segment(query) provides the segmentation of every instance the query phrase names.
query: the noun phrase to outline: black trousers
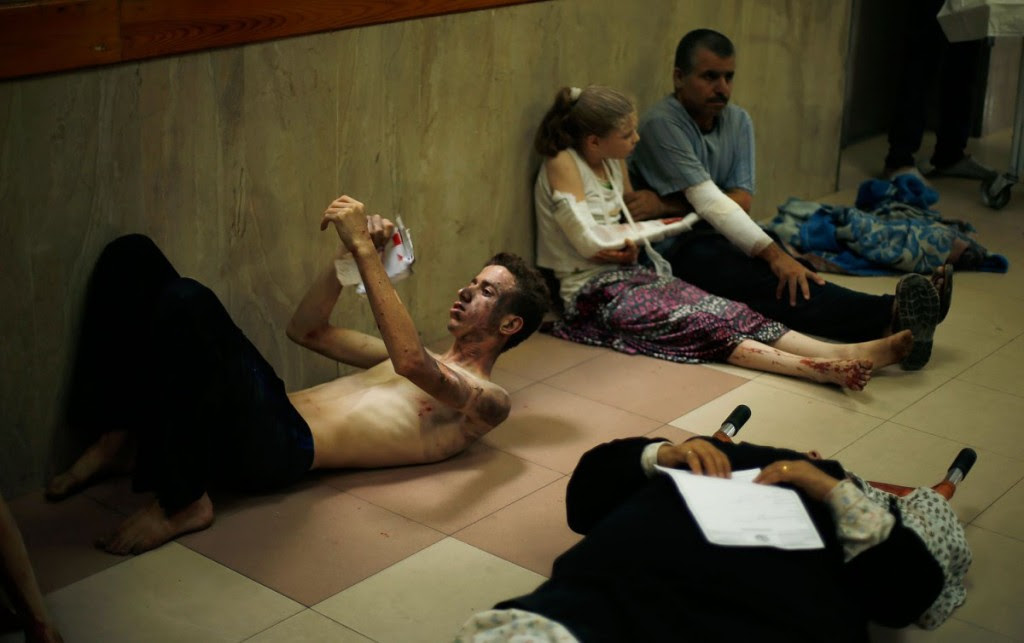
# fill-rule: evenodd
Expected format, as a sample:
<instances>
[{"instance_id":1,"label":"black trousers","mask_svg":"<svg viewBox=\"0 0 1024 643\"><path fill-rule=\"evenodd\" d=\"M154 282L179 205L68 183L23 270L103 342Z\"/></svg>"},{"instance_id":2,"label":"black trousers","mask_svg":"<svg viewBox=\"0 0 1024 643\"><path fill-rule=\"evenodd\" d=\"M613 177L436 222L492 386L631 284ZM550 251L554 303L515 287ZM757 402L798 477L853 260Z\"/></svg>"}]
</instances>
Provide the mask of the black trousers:
<instances>
[{"instance_id":1,"label":"black trousers","mask_svg":"<svg viewBox=\"0 0 1024 643\"><path fill-rule=\"evenodd\" d=\"M894 297L890 295L872 295L851 290L829 282L822 286L809 282L811 297L806 301L799 292L796 306L790 306L787 290L781 299L776 298L778 279L765 261L745 254L709 225L701 222L691 231L662 244L659 249L672 266L673 275L716 295L744 303L754 310L797 331L844 342L861 342L879 338L891 322Z\"/></svg>"},{"instance_id":2,"label":"black trousers","mask_svg":"<svg viewBox=\"0 0 1024 643\"><path fill-rule=\"evenodd\" d=\"M889 151L885 161L885 167L894 168L914 165L914 155L921 145L932 87L938 82L939 120L936 131L936 145L931 161L933 166L944 167L956 162L964 155L970 129L972 104L978 60L985 42L981 40L949 43L935 16L945 0L915 0L910 3L906 24L902 33L904 46L896 95L885 97L895 105L888 135Z\"/></svg>"},{"instance_id":3,"label":"black trousers","mask_svg":"<svg viewBox=\"0 0 1024 643\"><path fill-rule=\"evenodd\" d=\"M180 275L151 240L141 235L128 235L111 242L102 253L91 276L69 396L69 421L74 428L97 434L114 430L130 430L139 437L134 486L137 491L153 490L164 509L171 513L200 498L215 481L245 490L266 490L289 484L311 468L314 447L309 427L288 400L283 382L231 319L217 297L206 286Z\"/></svg>"}]
</instances>

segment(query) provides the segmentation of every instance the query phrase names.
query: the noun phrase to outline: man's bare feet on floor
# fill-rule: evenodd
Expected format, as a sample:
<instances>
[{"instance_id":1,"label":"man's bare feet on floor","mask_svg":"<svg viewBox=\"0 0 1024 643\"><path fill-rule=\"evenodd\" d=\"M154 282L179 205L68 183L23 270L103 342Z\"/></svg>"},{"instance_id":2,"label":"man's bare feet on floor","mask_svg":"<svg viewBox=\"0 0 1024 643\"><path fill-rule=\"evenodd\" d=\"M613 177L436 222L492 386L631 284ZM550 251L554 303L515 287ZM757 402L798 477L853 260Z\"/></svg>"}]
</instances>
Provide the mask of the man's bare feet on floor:
<instances>
[{"instance_id":1,"label":"man's bare feet on floor","mask_svg":"<svg viewBox=\"0 0 1024 643\"><path fill-rule=\"evenodd\" d=\"M807 377L815 381L834 384L857 391L863 390L870 379L873 368L872 360L862 359L839 359L801 358L800 363L804 368Z\"/></svg>"},{"instance_id":2,"label":"man's bare feet on floor","mask_svg":"<svg viewBox=\"0 0 1024 643\"><path fill-rule=\"evenodd\" d=\"M45 497L52 501L60 500L80 490L98 478L105 475L131 472L134 465L134 441L127 431L116 431L103 434L94 444L89 447L69 469L51 479L45 490Z\"/></svg>"},{"instance_id":3,"label":"man's bare feet on floor","mask_svg":"<svg viewBox=\"0 0 1024 643\"><path fill-rule=\"evenodd\" d=\"M213 503L205 492L199 499L170 516L167 515L161 505L156 500L127 519L110 535L97 541L96 546L111 553L120 555L137 554L153 549L181 535L209 527L214 521Z\"/></svg>"}]
</instances>

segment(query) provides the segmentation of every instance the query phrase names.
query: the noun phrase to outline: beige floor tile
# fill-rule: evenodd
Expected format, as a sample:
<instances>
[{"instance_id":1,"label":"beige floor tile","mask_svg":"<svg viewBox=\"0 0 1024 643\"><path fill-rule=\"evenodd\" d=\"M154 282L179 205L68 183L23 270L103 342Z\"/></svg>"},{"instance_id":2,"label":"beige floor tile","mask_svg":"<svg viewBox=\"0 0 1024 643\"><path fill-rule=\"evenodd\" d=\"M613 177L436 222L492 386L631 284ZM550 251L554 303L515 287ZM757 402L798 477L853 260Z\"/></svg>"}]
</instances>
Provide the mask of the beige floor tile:
<instances>
[{"instance_id":1,"label":"beige floor tile","mask_svg":"<svg viewBox=\"0 0 1024 643\"><path fill-rule=\"evenodd\" d=\"M1004 345L1024 333L1024 299L1018 290L1017 298L1004 296L1000 293L981 290L980 285L994 290L1001 280L1000 276L981 273L956 273L953 299L949 313L939 330L951 325L1003 339Z\"/></svg>"},{"instance_id":2,"label":"beige floor tile","mask_svg":"<svg viewBox=\"0 0 1024 643\"><path fill-rule=\"evenodd\" d=\"M212 559L307 606L318 602L443 538L441 533L322 483L318 486L293 493L262 497L244 509L218 519L210 529L183 537L179 542Z\"/></svg>"},{"instance_id":3,"label":"beige floor tile","mask_svg":"<svg viewBox=\"0 0 1024 643\"><path fill-rule=\"evenodd\" d=\"M1024 415L1024 398L1018 397L966 382L952 380L907 409L893 417L891 421L954 440L965 441L974 446L1024 460L1024 441L1020 440L1019 429L1020 418Z\"/></svg>"},{"instance_id":4,"label":"beige floor tile","mask_svg":"<svg viewBox=\"0 0 1024 643\"><path fill-rule=\"evenodd\" d=\"M966 444L887 422L834 455L847 469L867 479L906 486L932 486L941 480L955 457ZM977 462L964 482L959 486L950 504L962 522L967 523L975 519L1024 476L1024 462L982 449L976 449L978 456Z\"/></svg>"},{"instance_id":5,"label":"beige floor tile","mask_svg":"<svg viewBox=\"0 0 1024 643\"><path fill-rule=\"evenodd\" d=\"M646 434L646 437L653 438L663 438L668 440L675 444L682 442L699 435L708 435L706 434L700 434L668 424L667 424Z\"/></svg>"},{"instance_id":6,"label":"beige floor tile","mask_svg":"<svg viewBox=\"0 0 1024 643\"><path fill-rule=\"evenodd\" d=\"M1014 395L1020 397L1024 397L1024 337L1021 337L995 352L961 374L957 379Z\"/></svg>"},{"instance_id":7,"label":"beige floor tile","mask_svg":"<svg viewBox=\"0 0 1024 643\"><path fill-rule=\"evenodd\" d=\"M513 399L513 408L509 418L482 439L486 444L561 473L571 473L582 453L596 445L615 438L642 435L662 423L600 403L539 383L517 392Z\"/></svg>"},{"instance_id":8,"label":"beige floor tile","mask_svg":"<svg viewBox=\"0 0 1024 643\"><path fill-rule=\"evenodd\" d=\"M708 369L750 380L758 378L762 372L736 366L724 363L708 363L706 364L701 364L700 368Z\"/></svg>"},{"instance_id":9,"label":"beige floor tile","mask_svg":"<svg viewBox=\"0 0 1024 643\"><path fill-rule=\"evenodd\" d=\"M246 643L372 643L372 640L326 617L311 609L307 609L295 615L246 640Z\"/></svg>"},{"instance_id":10,"label":"beige floor tile","mask_svg":"<svg viewBox=\"0 0 1024 643\"><path fill-rule=\"evenodd\" d=\"M546 379L545 384L603 403L663 422L667 422L748 381L743 378L709 370L697 365L681 364L639 355L608 352L573 368Z\"/></svg>"},{"instance_id":11,"label":"beige floor tile","mask_svg":"<svg viewBox=\"0 0 1024 643\"><path fill-rule=\"evenodd\" d=\"M536 333L521 344L505 353L499 359L498 364L502 370L534 381L538 381L594 358L610 350L607 349L578 344L540 333Z\"/></svg>"},{"instance_id":12,"label":"beige floor tile","mask_svg":"<svg viewBox=\"0 0 1024 643\"><path fill-rule=\"evenodd\" d=\"M40 491L8 500L8 505L21 532L41 590L46 593L59 588L126 561L126 557L111 555L92 546L96 539L109 534L124 520L124 516L84 495L73 496L58 503L47 502Z\"/></svg>"},{"instance_id":13,"label":"beige floor tile","mask_svg":"<svg viewBox=\"0 0 1024 643\"><path fill-rule=\"evenodd\" d=\"M124 642L201 641L235 642L261 631L302 610L301 605L176 543L169 544L61 589L48 597L56 622L68 641Z\"/></svg>"},{"instance_id":14,"label":"beige floor tile","mask_svg":"<svg viewBox=\"0 0 1024 643\"><path fill-rule=\"evenodd\" d=\"M515 374L496 366L492 371L491 376L492 381L501 386L509 393L511 394L531 384L535 380Z\"/></svg>"},{"instance_id":15,"label":"beige floor tile","mask_svg":"<svg viewBox=\"0 0 1024 643\"><path fill-rule=\"evenodd\" d=\"M737 405L746 404L752 411L751 418L739 433L738 440L771 446L790 448L803 451L815 449L827 457L855 441L881 422L876 418L837 407L826 403L761 384L759 380L748 383L671 422L673 426L702 435L712 435Z\"/></svg>"},{"instance_id":16,"label":"beige floor tile","mask_svg":"<svg viewBox=\"0 0 1024 643\"><path fill-rule=\"evenodd\" d=\"M562 474L477 442L464 452L446 461L427 465L360 471L342 472L324 479L331 485L383 508L450 535L458 530L560 478Z\"/></svg>"},{"instance_id":17,"label":"beige floor tile","mask_svg":"<svg viewBox=\"0 0 1024 643\"><path fill-rule=\"evenodd\" d=\"M914 372L900 370L897 366L890 366L874 374L865 390L857 392L790 377L766 373L756 380L759 384L882 419L888 419L948 381L951 376L928 368Z\"/></svg>"},{"instance_id":18,"label":"beige floor tile","mask_svg":"<svg viewBox=\"0 0 1024 643\"><path fill-rule=\"evenodd\" d=\"M956 618L1019 640L1024 639L1024 612L1021 608L1021 598L1024 594L1024 543L978 527L969 526L966 532L973 556L973 562L966 578L967 600L955 613Z\"/></svg>"},{"instance_id":19,"label":"beige floor tile","mask_svg":"<svg viewBox=\"0 0 1024 643\"><path fill-rule=\"evenodd\" d=\"M870 640L874 643L1006 643L1017 640L960 620L956 618L951 618L935 630L929 631L913 626L897 630L871 624L869 628Z\"/></svg>"},{"instance_id":20,"label":"beige floor tile","mask_svg":"<svg viewBox=\"0 0 1024 643\"><path fill-rule=\"evenodd\" d=\"M450 641L465 620L474 613L490 608L498 601L527 593L543 582L544 577L449 537L315 606L316 611L377 641L400 643Z\"/></svg>"},{"instance_id":21,"label":"beige floor tile","mask_svg":"<svg viewBox=\"0 0 1024 643\"><path fill-rule=\"evenodd\" d=\"M568 477L566 476L456 533L454 538L545 576L549 576L554 559L582 538L570 530L566 521L565 496Z\"/></svg>"},{"instance_id":22,"label":"beige floor tile","mask_svg":"<svg viewBox=\"0 0 1024 643\"><path fill-rule=\"evenodd\" d=\"M1018 483L974 520L972 524L1024 542L1024 481ZM1024 478L1024 463L1018 463L1018 471Z\"/></svg>"}]
</instances>

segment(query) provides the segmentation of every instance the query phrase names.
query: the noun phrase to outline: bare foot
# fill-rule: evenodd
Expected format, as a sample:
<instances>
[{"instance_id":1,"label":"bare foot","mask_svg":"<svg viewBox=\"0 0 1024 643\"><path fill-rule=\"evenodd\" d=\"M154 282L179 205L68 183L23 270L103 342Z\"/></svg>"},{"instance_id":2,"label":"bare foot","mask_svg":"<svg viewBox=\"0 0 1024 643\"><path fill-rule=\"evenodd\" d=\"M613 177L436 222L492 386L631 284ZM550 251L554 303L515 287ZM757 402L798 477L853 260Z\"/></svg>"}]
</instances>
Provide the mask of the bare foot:
<instances>
[{"instance_id":1,"label":"bare foot","mask_svg":"<svg viewBox=\"0 0 1024 643\"><path fill-rule=\"evenodd\" d=\"M851 359L863 359L870 360L876 369L901 362L909 353L913 346L913 336L910 330L903 330L881 339L849 345L849 350L845 352L847 357Z\"/></svg>"},{"instance_id":2,"label":"bare foot","mask_svg":"<svg viewBox=\"0 0 1024 643\"><path fill-rule=\"evenodd\" d=\"M804 376L817 382L832 383L856 391L863 390L870 379L873 365L872 360L862 359L837 359L801 358L800 362Z\"/></svg>"},{"instance_id":3,"label":"bare foot","mask_svg":"<svg viewBox=\"0 0 1024 643\"><path fill-rule=\"evenodd\" d=\"M127 431L115 431L103 434L94 444L89 447L69 469L50 480L45 491L45 497L52 501L60 500L80 490L103 475L121 473L126 473L132 470L134 463L134 441Z\"/></svg>"},{"instance_id":4,"label":"bare foot","mask_svg":"<svg viewBox=\"0 0 1024 643\"><path fill-rule=\"evenodd\" d=\"M204 493L200 498L172 515L167 516L160 504L156 500L127 519L110 535L97 541L96 546L112 553L121 555L138 554L155 548L180 535L209 527L214 521L213 505L208 495Z\"/></svg>"}]
</instances>

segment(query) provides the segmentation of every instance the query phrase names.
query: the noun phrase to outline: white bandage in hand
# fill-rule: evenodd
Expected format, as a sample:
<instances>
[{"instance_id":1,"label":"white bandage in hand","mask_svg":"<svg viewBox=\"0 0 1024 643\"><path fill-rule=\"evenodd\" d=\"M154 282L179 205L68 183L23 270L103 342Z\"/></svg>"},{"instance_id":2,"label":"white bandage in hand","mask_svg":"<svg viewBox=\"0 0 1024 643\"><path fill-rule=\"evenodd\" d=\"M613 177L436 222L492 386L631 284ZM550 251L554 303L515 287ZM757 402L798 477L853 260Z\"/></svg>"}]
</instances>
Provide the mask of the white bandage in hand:
<instances>
[{"instance_id":1,"label":"white bandage in hand","mask_svg":"<svg viewBox=\"0 0 1024 643\"><path fill-rule=\"evenodd\" d=\"M772 239L761 229L739 205L720 190L711 179L685 189L685 196L699 216L705 220L749 256L755 255L772 243Z\"/></svg>"}]
</instances>

